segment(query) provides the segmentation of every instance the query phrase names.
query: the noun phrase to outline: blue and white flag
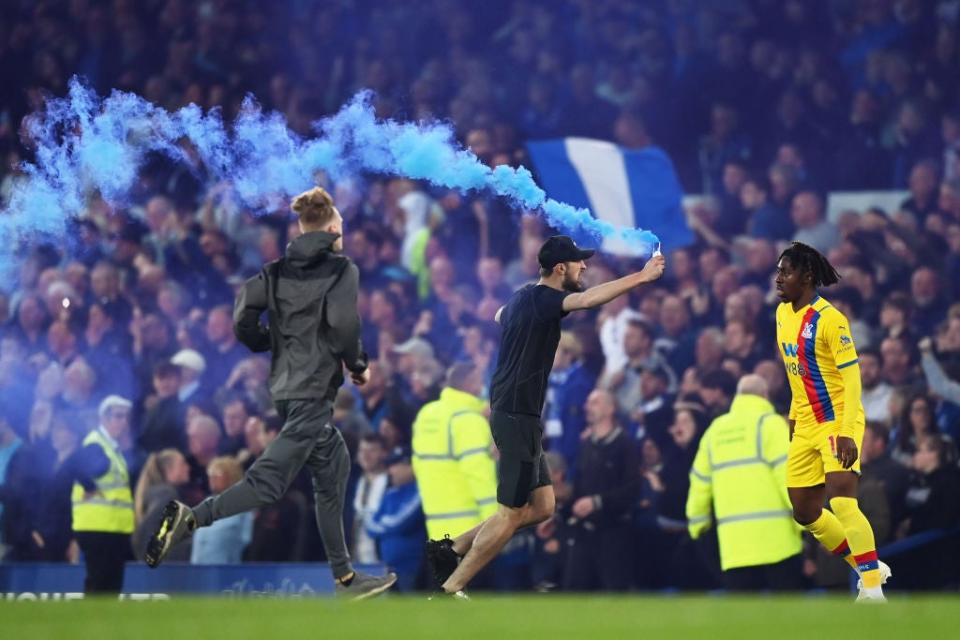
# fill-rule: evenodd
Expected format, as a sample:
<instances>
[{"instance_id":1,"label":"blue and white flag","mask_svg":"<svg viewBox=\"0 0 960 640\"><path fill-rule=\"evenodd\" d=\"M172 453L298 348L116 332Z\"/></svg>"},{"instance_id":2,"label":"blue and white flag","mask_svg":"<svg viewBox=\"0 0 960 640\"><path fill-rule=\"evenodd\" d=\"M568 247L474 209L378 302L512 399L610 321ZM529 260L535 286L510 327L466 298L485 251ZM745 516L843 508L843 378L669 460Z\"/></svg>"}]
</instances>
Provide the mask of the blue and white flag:
<instances>
[{"instance_id":1,"label":"blue and white flag","mask_svg":"<svg viewBox=\"0 0 960 640\"><path fill-rule=\"evenodd\" d=\"M650 146L636 150L622 148L610 142L584 138L566 138L531 142L527 145L540 179L540 184L549 197L574 206L590 208L595 217L619 226L648 229L660 238L664 251L691 244L694 237L687 224L681 202L682 190L671 160L660 147ZM606 238L603 245L604 251L621 255L636 255L638 250L612 238Z\"/></svg>"}]
</instances>

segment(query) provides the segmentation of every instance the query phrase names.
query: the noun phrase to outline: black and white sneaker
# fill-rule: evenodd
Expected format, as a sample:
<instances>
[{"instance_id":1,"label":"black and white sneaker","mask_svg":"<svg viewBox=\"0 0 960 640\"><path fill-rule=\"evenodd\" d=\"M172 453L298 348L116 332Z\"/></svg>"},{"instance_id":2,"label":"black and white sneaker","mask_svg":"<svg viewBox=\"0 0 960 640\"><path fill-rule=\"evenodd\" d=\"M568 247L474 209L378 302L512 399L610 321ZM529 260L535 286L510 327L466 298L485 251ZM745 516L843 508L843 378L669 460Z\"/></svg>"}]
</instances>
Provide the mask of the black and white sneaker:
<instances>
[{"instance_id":1,"label":"black and white sneaker","mask_svg":"<svg viewBox=\"0 0 960 640\"><path fill-rule=\"evenodd\" d=\"M429 540L426 544L426 554L434 580L436 589L442 591L442 586L456 569L460 562L461 558L453 549L453 541L448 534L442 540Z\"/></svg>"},{"instance_id":2,"label":"black and white sneaker","mask_svg":"<svg viewBox=\"0 0 960 640\"><path fill-rule=\"evenodd\" d=\"M194 531L197 527L196 519L191 509L179 501L171 501L165 506L161 523L157 531L150 539L147 546L145 557L147 565L152 568L156 568L175 545Z\"/></svg>"}]
</instances>

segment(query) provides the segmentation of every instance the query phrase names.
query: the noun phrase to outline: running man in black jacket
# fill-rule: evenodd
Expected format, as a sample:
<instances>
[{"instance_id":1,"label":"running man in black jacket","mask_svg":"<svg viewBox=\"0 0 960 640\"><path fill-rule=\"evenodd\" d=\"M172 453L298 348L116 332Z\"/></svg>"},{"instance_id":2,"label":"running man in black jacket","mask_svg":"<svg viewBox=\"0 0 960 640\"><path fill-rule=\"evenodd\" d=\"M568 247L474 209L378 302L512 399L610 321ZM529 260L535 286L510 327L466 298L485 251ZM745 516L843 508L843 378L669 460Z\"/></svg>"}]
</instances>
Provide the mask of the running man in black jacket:
<instances>
[{"instance_id":1,"label":"running man in black jacket","mask_svg":"<svg viewBox=\"0 0 960 640\"><path fill-rule=\"evenodd\" d=\"M343 252L343 220L326 190L317 187L295 198L290 208L298 215L302 235L288 245L284 258L266 265L261 273L247 281L234 306L234 329L238 339L254 352L272 352L270 390L277 410L286 423L280 433L249 470L242 481L220 494L208 498L192 509L174 500L167 506L161 526L149 544L146 559L149 566L156 567L174 544L198 527L207 526L220 519L278 501L305 464L313 477L317 523L336 582L336 591L357 599L385 592L396 580L394 573L378 578L353 572L345 541L342 518L350 461L343 438L331 421L333 400L344 379L342 369L346 366L355 384L362 385L368 380L367 358L360 341L361 324L357 310L358 268ZM259 323L262 313L268 312L268 327Z\"/></svg>"}]
</instances>

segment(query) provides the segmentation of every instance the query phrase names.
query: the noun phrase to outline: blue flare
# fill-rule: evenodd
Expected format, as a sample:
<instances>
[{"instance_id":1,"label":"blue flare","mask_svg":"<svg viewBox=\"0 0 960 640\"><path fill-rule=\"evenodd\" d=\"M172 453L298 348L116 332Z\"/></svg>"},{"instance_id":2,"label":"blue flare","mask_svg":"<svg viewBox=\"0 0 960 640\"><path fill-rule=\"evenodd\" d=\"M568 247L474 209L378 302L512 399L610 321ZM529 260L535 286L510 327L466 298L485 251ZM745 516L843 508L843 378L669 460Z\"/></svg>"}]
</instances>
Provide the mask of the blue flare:
<instances>
[{"instance_id":1,"label":"blue flare","mask_svg":"<svg viewBox=\"0 0 960 640\"><path fill-rule=\"evenodd\" d=\"M106 99L98 96L78 78L71 79L67 97L48 100L43 112L30 117L26 129L36 148L36 161L23 164L24 178L16 183L7 207L0 212L0 273L14 267L14 253L20 242L64 238L70 220L82 215L88 195L99 192L112 205L123 206L148 152L160 152L175 160L183 160L182 141L190 141L213 181L229 181L245 204L256 211L281 198L287 198L313 186L319 171L336 179L364 172L402 176L461 191L486 189L525 209L541 210L551 225L582 238L601 239L612 235L643 246L659 242L651 231L615 227L593 217L589 211L549 199L526 168L489 167L456 143L452 128L445 123L403 123L376 119L371 92L359 92L335 115L314 123L315 138L304 139L289 130L281 114L263 112L251 96L244 101L238 118L228 130L217 109L205 113L193 104L171 113L135 95L114 90Z\"/></svg>"}]
</instances>

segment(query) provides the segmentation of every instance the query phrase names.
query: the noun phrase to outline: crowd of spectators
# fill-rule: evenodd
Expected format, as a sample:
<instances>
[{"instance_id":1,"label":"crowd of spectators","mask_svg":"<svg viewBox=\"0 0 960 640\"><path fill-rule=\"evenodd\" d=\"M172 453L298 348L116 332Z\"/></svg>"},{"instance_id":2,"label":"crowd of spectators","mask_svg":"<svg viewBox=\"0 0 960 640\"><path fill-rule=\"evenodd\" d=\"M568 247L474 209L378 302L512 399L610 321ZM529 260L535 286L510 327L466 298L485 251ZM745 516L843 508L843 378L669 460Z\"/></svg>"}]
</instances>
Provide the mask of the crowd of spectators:
<instances>
[{"instance_id":1,"label":"crowd of spectators","mask_svg":"<svg viewBox=\"0 0 960 640\"><path fill-rule=\"evenodd\" d=\"M960 523L960 489L955 442L960 432L960 3L952 0L637 2L606 0L547 2L284 2L74 0L70 2L7 2L0 12L0 76L9 96L0 109L1 199L23 178L16 163L31 159L29 141L18 138L21 120L79 72L101 90L128 89L170 109L192 102L233 115L248 91L302 134L361 87L373 88L381 116L448 119L467 146L489 165L524 163L527 139L575 135L612 139L630 147L658 143L671 153L686 191L707 195L688 214L698 242L688 247L668 247L668 272L657 286L566 320L543 417L561 515L508 547L520 584L549 588L578 556L568 554L585 497L598 490L583 474L593 435L615 433L623 446L617 535L632 549L627 572L584 578L581 588L695 588L716 585L715 551L688 538L684 520L687 476L698 439L712 418L728 410L738 377L753 371L767 379L774 405L785 413L790 395L774 341L772 276L780 249L793 238L820 248L843 275L841 283L823 294L848 317L860 356L868 429L863 448L862 500L879 545ZM17 280L0 285L0 535L8 561L76 560L69 519L71 456L97 420L98 401L111 393L133 401L132 429L123 445L137 483L135 554L170 496L192 503L227 486L263 451L281 427L265 390L270 361L239 346L232 330L232 297L243 280L277 257L298 231L287 210L248 211L225 184L206 184L197 170L156 159L147 165L129 202L118 208L92 194L85 217L72 223L69 243L23 246ZM496 361L499 331L491 319L513 289L537 278L536 251L550 231L535 214L515 212L496 198L438 190L392 176L362 176L327 185L346 221L345 251L361 268L360 310L372 371L369 385L341 389L333 416L357 460L345 517L353 554L375 561L386 534L377 510L388 490L411 491L404 469L387 476L386 457L407 443L417 410L438 395L448 365L468 359L489 375ZM302 477L280 502L193 540L180 559L196 562L316 560L322 548L310 515L311 490ZM896 210L849 211L828 219L825 193L851 189L907 189L910 195ZM937 570L903 578L911 586L957 585L956 566L926 548L911 553ZM804 571L812 586L845 585L846 575L811 546ZM638 267L632 260L601 254L588 263L588 286Z\"/></svg>"}]
</instances>

